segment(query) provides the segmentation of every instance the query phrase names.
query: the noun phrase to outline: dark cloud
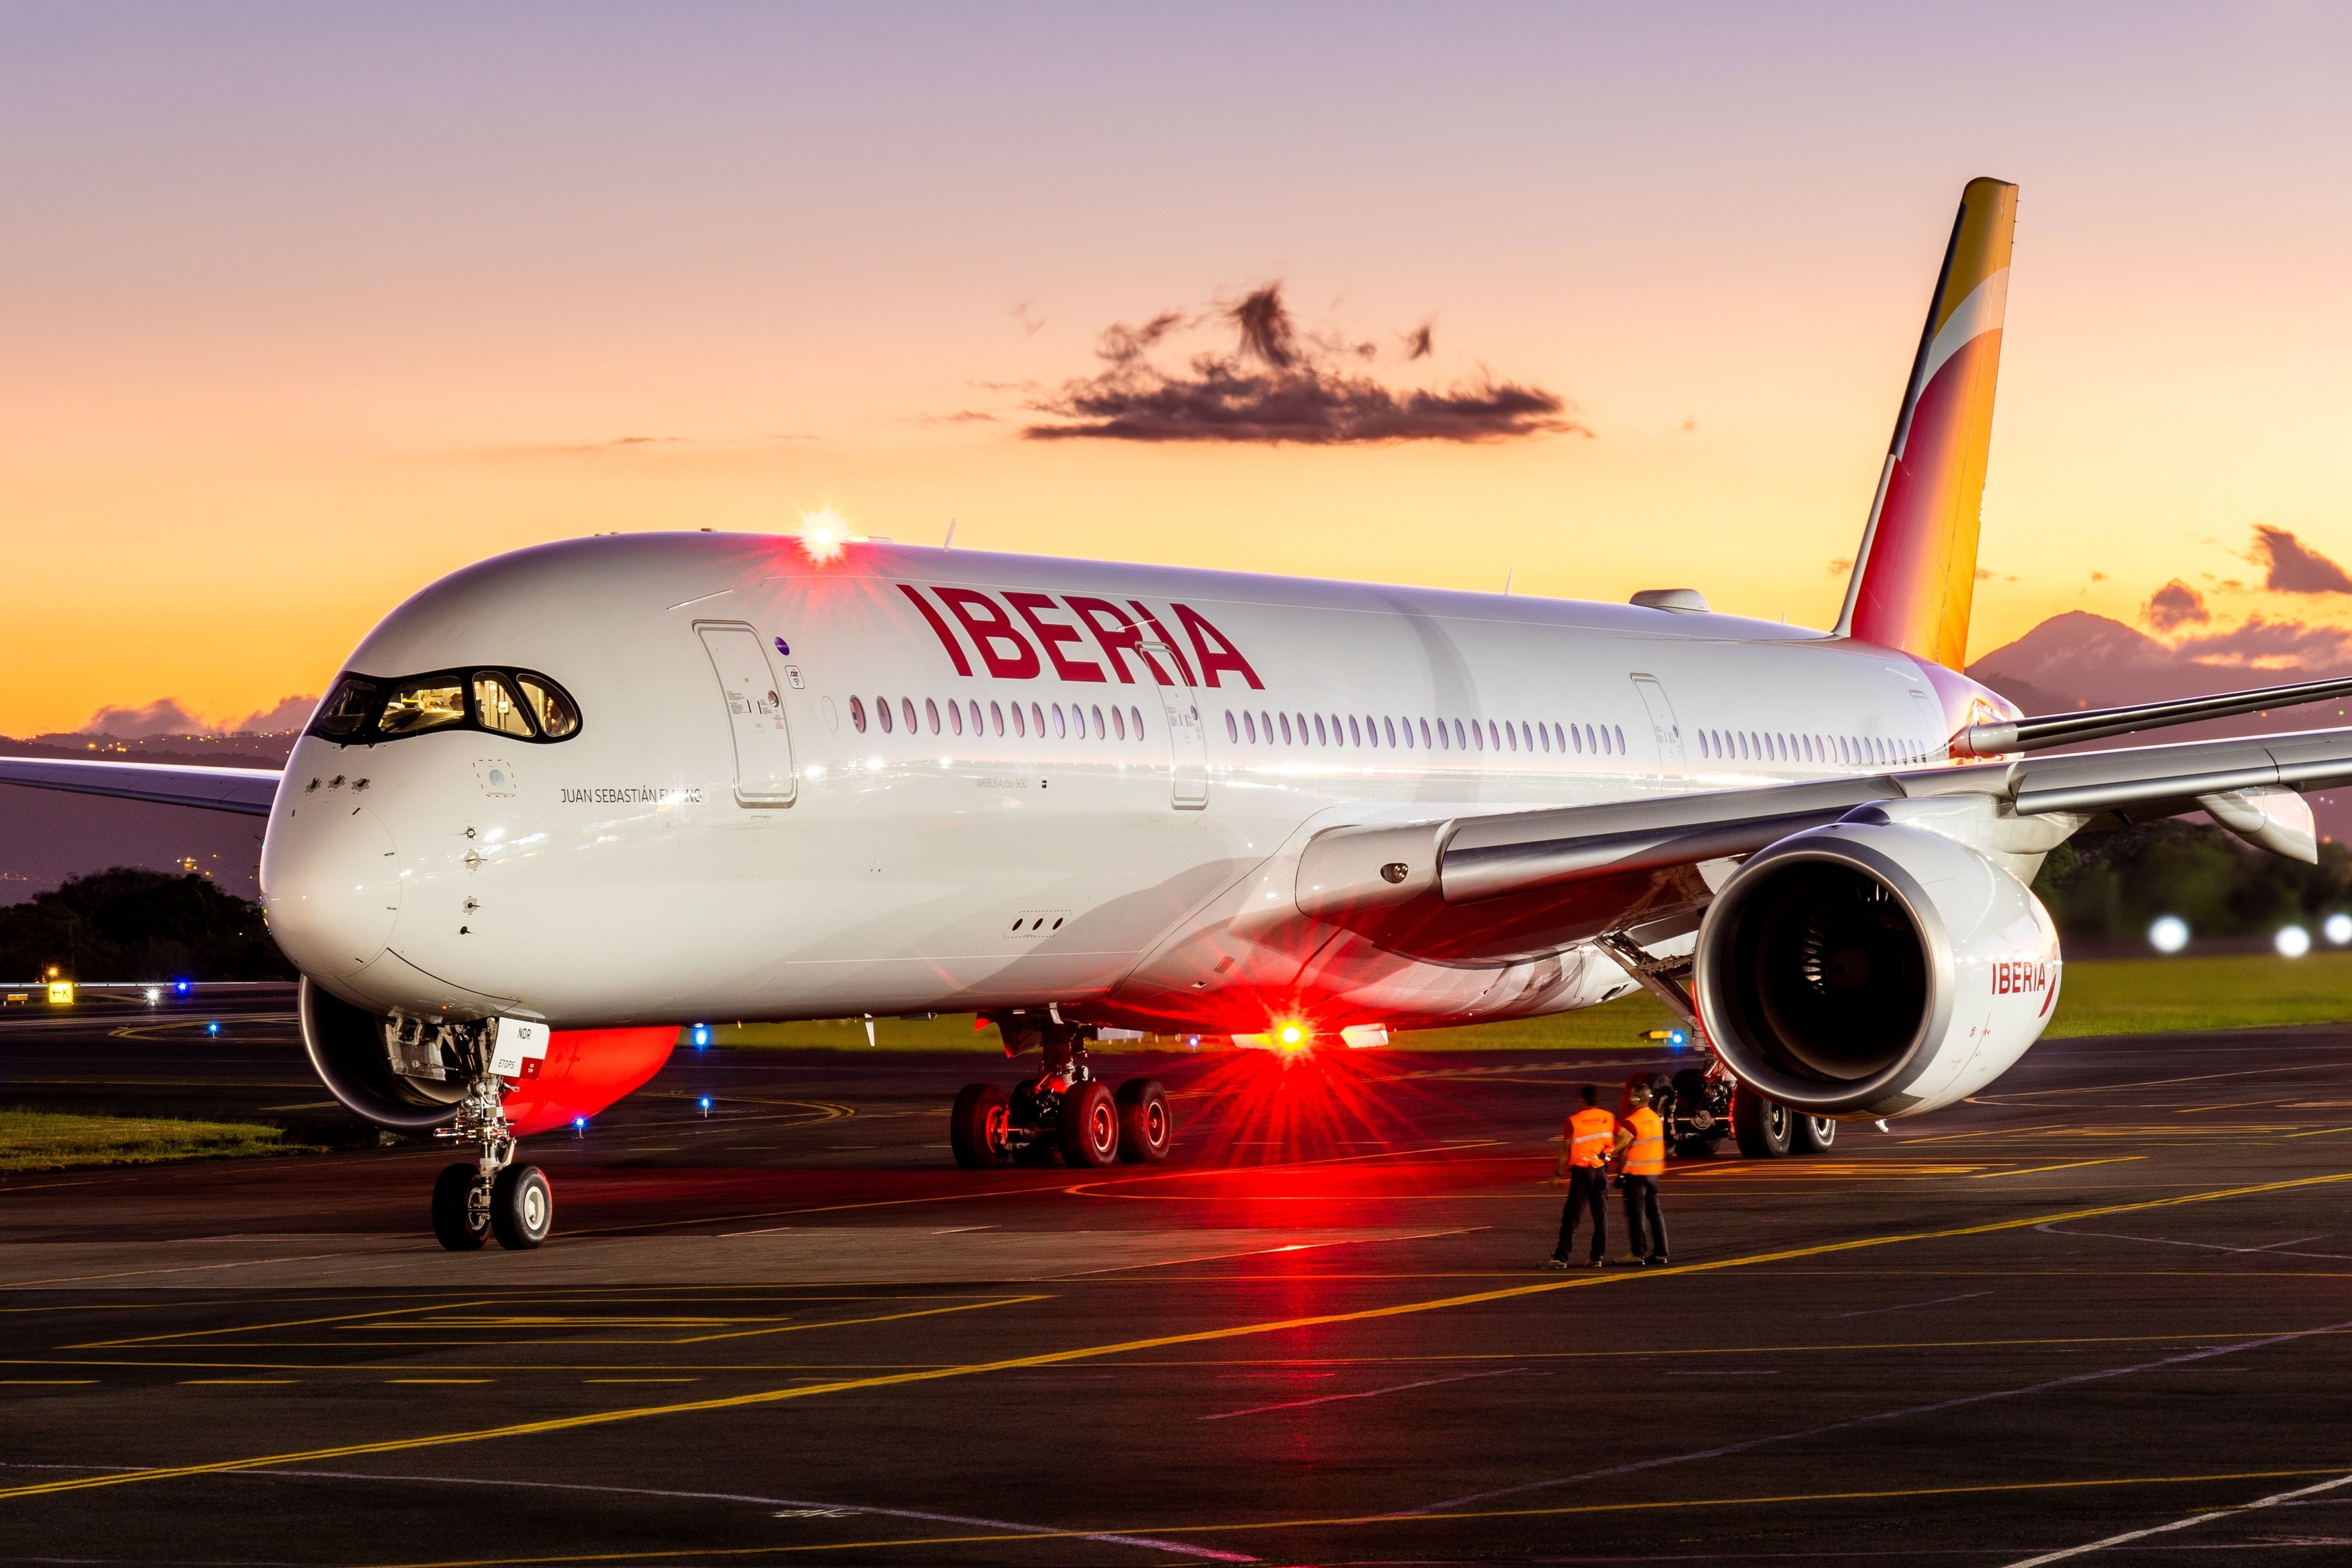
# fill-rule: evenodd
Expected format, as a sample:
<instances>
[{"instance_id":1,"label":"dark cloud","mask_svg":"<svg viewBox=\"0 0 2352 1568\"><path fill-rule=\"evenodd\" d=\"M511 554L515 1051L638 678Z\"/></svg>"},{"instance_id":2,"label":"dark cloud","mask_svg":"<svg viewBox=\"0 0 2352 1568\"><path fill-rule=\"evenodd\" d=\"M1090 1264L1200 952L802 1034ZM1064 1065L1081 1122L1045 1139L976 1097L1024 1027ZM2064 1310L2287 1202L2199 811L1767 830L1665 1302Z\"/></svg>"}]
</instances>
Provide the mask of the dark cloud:
<instances>
[{"instance_id":1,"label":"dark cloud","mask_svg":"<svg viewBox=\"0 0 2352 1568\"><path fill-rule=\"evenodd\" d=\"M2257 523L2252 558L2267 567L2264 587L2273 591L2305 594L2352 594L2352 578L2337 563L2300 542L2292 531Z\"/></svg>"},{"instance_id":2,"label":"dark cloud","mask_svg":"<svg viewBox=\"0 0 2352 1568\"><path fill-rule=\"evenodd\" d=\"M1433 351L1433 320L1423 323L1403 337L1406 347L1405 358L1409 361L1430 357Z\"/></svg>"},{"instance_id":3,"label":"dark cloud","mask_svg":"<svg viewBox=\"0 0 2352 1568\"><path fill-rule=\"evenodd\" d=\"M2159 632L2169 632L2184 625L2210 623L2211 616L2201 596L2195 589L2176 579L2158 590L2152 596L2144 613L2144 619Z\"/></svg>"},{"instance_id":4,"label":"dark cloud","mask_svg":"<svg viewBox=\"0 0 2352 1568\"><path fill-rule=\"evenodd\" d=\"M2183 638L2173 644L2175 651L2205 662L2242 666L2260 664L2267 668L2301 670L2340 665L2352 652L2352 631L2292 620L2272 621L2257 614L2231 630Z\"/></svg>"},{"instance_id":5,"label":"dark cloud","mask_svg":"<svg viewBox=\"0 0 2352 1568\"><path fill-rule=\"evenodd\" d=\"M1104 368L1028 404L1050 420L1024 429L1025 438L1328 444L1380 443L1416 440L1477 442L1558 433L1591 434L1562 397L1543 389L1496 380L1486 373L1443 389L1394 388L1346 362L1370 362L1380 352L1372 342L1301 332L1276 285L1268 285L1197 318L1166 310L1138 325L1116 323L1103 333L1097 351ZM1204 352L1173 373L1152 363L1150 353L1180 330L1220 323L1236 335L1232 353ZM1407 361L1429 352L1429 326L1406 337Z\"/></svg>"},{"instance_id":6,"label":"dark cloud","mask_svg":"<svg viewBox=\"0 0 2352 1568\"><path fill-rule=\"evenodd\" d=\"M81 733L110 735L125 739L160 734L205 732L212 728L174 700L164 698L139 707L101 707L81 729Z\"/></svg>"}]
</instances>

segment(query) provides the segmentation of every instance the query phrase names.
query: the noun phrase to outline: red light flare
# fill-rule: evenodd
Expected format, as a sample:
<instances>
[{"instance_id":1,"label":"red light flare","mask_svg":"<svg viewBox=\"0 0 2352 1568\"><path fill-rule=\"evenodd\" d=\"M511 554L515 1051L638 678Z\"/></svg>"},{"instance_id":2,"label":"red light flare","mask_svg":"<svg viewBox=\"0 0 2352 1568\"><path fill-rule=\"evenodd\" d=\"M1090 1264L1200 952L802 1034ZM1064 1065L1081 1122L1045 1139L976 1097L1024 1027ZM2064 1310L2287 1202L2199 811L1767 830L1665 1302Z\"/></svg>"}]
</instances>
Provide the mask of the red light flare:
<instances>
[{"instance_id":1,"label":"red light flare","mask_svg":"<svg viewBox=\"0 0 2352 1568\"><path fill-rule=\"evenodd\" d=\"M1459 1183L1414 1152L1438 1153L1445 1142L1422 1130L1422 1122L1454 1117L1454 1108L1419 1079L1426 1062L1345 1048L1326 1036L1291 1051L1243 1048L1225 1054L1188 1087L1184 1100L1194 1109L1183 1131L1189 1171L1160 1195L1203 1207L1194 1224L1289 1226L1391 1223L1427 1216L1399 1214L1396 1205L1454 1189Z\"/></svg>"}]
</instances>

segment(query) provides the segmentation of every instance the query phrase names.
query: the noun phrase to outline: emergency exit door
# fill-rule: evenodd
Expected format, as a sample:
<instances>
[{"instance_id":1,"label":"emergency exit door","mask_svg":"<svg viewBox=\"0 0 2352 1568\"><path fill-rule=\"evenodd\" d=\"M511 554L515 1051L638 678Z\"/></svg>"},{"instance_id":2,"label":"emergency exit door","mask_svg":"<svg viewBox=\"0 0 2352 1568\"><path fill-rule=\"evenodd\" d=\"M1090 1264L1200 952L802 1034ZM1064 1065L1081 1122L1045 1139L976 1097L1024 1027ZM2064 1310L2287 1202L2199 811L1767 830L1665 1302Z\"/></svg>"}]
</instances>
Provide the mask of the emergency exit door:
<instances>
[{"instance_id":1,"label":"emergency exit door","mask_svg":"<svg viewBox=\"0 0 2352 1568\"><path fill-rule=\"evenodd\" d=\"M1643 702L1654 732L1662 773L1678 777L1685 773L1685 752L1678 723L1662 683L1651 674L1633 674L1631 678Z\"/></svg>"},{"instance_id":2,"label":"emergency exit door","mask_svg":"<svg viewBox=\"0 0 2352 1568\"><path fill-rule=\"evenodd\" d=\"M782 699L782 689L760 636L746 625L702 624L697 628L717 676L730 727L735 762L734 791L737 801L746 806L790 805L795 795L794 766Z\"/></svg>"}]
</instances>

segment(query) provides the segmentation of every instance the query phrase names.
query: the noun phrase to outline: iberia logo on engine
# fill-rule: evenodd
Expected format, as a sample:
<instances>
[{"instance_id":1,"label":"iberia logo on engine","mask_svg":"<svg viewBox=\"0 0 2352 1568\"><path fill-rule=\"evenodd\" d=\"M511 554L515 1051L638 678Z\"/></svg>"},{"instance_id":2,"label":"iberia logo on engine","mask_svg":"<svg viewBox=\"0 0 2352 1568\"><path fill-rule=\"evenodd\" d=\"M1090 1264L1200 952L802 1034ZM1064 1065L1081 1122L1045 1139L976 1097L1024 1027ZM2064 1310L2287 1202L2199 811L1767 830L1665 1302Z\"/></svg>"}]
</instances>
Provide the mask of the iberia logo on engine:
<instances>
[{"instance_id":1,"label":"iberia logo on engine","mask_svg":"<svg viewBox=\"0 0 2352 1568\"><path fill-rule=\"evenodd\" d=\"M2053 982L2054 965L2048 960L1995 962L1990 966L1992 994L1996 995L2019 994L2039 994L2048 991Z\"/></svg>"}]
</instances>

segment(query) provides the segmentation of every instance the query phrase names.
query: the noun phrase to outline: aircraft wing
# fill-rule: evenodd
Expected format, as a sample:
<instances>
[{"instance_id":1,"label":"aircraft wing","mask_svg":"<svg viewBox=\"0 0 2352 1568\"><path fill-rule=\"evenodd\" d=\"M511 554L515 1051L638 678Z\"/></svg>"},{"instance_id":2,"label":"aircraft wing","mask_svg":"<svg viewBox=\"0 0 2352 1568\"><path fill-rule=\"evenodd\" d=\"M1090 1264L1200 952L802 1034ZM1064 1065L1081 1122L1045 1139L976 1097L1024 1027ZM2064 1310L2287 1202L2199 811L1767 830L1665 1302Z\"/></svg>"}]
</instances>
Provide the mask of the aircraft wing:
<instances>
[{"instance_id":1,"label":"aircraft wing","mask_svg":"<svg viewBox=\"0 0 2352 1568\"><path fill-rule=\"evenodd\" d=\"M1983 795L1999 817L2046 819L2051 843L2104 818L2121 825L2203 809L2252 842L2301 859L2316 856L2309 828L2263 806L2266 797L2352 784L2352 729L2026 758L2002 765L1927 768L1730 791L1661 795L1622 803L1505 813L1393 826L1340 826L1316 837L1300 854L1297 901L1301 913L1423 950L1532 951L1622 928L1627 916L1665 917L1703 905L1709 894L1696 868L1752 853L1794 832L1828 824L1870 803L1938 796Z\"/></svg>"},{"instance_id":2,"label":"aircraft wing","mask_svg":"<svg viewBox=\"0 0 2352 1568\"><path fill-rule=\"evenodd\" d=\"M278 771L27 757L0 757L0 784L58 790L261 816L268 815L282 776Z\"/></svg>"}]
</instances>

